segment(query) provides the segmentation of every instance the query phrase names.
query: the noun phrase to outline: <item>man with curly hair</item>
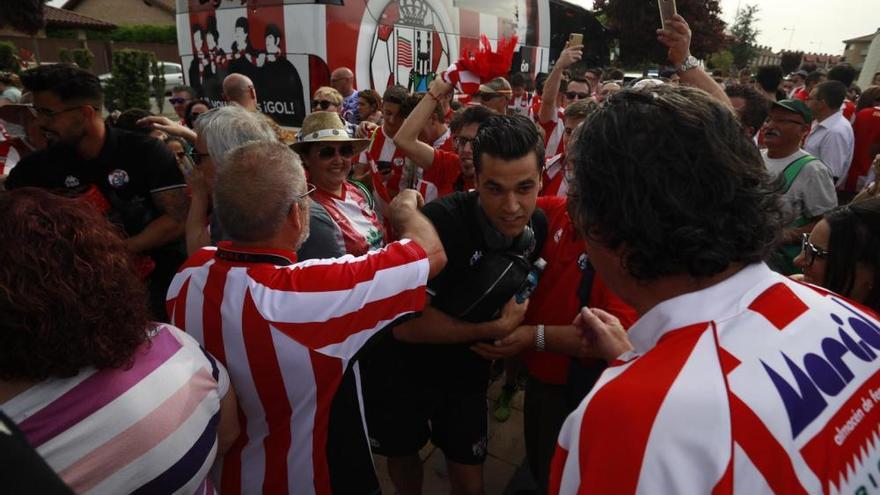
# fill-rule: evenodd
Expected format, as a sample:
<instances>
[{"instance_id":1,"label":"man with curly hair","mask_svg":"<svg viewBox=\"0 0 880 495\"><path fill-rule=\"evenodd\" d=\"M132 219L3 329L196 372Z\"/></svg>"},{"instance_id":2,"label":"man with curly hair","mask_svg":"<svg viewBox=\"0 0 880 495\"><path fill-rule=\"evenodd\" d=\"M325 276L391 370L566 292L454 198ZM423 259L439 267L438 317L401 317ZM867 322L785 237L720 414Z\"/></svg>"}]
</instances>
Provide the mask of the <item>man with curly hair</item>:
<instances>
[{"instance_id":1,"label":"man with curly hair","mask_svg":"<svg viewBox=\"0 0 880 495\"><path fill-rule=\"evenodd\" d=\"M770 178L758 151L727 107L697 89L662 86L621 92L589 117L567 149L575 171L568 203L573 221L584 235L588 255L609 287L641 315L626 334L615 317L584 307L575 323L582 330L585 350L610 362L592 391L563 425L552 469L549 493L812 493L857 492L870 485L880 454L874 438L880 415L872 397L880 384L880 324L873 315L833 294L795 282L770 270L762 260L772 251L783 225L778 184Z\"/></svg>"}]
</instances>

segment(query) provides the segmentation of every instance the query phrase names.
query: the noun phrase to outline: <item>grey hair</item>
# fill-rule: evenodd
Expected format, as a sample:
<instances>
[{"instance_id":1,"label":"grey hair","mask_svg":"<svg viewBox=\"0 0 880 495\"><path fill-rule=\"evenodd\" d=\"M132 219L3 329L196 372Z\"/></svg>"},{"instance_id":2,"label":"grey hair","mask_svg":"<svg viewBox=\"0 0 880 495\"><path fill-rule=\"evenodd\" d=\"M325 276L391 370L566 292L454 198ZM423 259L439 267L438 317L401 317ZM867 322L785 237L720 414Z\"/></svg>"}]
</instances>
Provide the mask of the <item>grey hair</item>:
<instances>
[{"instance_id":1,"label":"grey hair","mask_svg":"<svg viewBox=\"0 0 880 495\"><path fill-rule=\"evenodd\" d=\"M308 217L308 198L298 198L307 191L305 175L299 156L282 143L264 141L247 143L232 150L227 154L225 166L218 169L214 195L214 209L224 230L233 241L248 242L266 241L275 236L288 216L293 205L303 207L304 216Z\"/></svg>"},{"instance_id":2,"label":"grey hair","mask_svg":"<svg viewBox=\"0 0 880 495\"><path fill-rule=\"evenodd\" d=\"M267 121L259 114L247 110L237 105L229 105L213 109L199 116L195 123L195 132L203 138L209 155L218 168L222 168L226 162L226 154L230 150L252 141L277 142L277 136Z\"/></svg>"}]
</instances>

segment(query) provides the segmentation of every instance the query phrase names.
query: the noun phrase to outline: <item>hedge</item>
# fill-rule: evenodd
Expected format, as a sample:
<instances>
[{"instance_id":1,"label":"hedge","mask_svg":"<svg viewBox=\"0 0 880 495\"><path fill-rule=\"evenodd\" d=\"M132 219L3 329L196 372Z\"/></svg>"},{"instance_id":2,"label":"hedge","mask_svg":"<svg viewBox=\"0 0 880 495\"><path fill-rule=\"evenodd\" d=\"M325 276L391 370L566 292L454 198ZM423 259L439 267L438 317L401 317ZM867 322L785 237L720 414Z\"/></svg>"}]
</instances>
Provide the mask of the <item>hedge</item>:
<instances>
[{"instance_id":1,"label":"hedge","mask_svg":"<svg viewBox=\"0 0 880 495\"><path fill-rule=\"evenodd\" d=\"M84 30L88 40L104 41L133 42L176 44L177 40L176 26L130 25L126 26L120 26L111 31ZM77 35L77 30L47 29L47 37L59 39L75 39Z\"/></svg>"}]
</instances>

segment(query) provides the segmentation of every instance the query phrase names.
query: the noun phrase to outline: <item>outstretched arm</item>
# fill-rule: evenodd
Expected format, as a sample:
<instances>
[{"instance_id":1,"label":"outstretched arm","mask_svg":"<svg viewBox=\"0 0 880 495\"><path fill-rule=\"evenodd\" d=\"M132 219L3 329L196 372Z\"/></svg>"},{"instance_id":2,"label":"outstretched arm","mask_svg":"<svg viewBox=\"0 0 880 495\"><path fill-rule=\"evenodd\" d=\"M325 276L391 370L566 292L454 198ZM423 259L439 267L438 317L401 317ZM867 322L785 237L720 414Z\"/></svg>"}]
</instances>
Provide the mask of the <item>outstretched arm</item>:
<instances>
[{"instance_id":1,"label":"outstretched arm","mask_svg":"<svg viewBox=\"0 0 880 495\"><path fill-rule=\"evenodd\" d=\"M677 14L667 22L665 29L657 29L658 40L668 47L668 60L676 67L680 67L690 55L691 30L684 18ZM700 67L695 67L679 73L681 83L701 89L728 105L731 105L730 101L722 87L707 73Z\"/></svg>"},{"instance_id":2,"label":"outstretched arm","mask_svg":"<svg viewBox=\"0 0 880 495\"><path fill-rule=\"evenodd\" d=\"M452 89L452 85L445 82L438 75L432 83L428 93L422 98L404 122L394 138L395 145L405 153L407 157L420 167L426 170L433 166L434 148L418 139L418 135L423 128L428 125L431 116L440 100L446 96Z\"/></svg>"}]
</instances>

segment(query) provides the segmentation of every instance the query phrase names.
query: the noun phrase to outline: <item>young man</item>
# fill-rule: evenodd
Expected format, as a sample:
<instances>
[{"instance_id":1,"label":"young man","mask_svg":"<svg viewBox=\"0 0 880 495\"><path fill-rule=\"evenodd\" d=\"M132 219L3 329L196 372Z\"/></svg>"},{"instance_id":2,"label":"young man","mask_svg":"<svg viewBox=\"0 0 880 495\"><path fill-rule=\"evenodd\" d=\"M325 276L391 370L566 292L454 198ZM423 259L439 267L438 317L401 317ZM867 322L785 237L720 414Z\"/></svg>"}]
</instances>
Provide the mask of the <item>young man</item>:
<instances>
[{"instance_id":1,"label":"young man","mask_svg":"<svg viewBox=\"0 0 880 495\"><path fill-rule=\"evenodd\" d=\"M542 186L541 196L553 196L566 197L568 192L568 182L565 171L567 167L564 149L574 131L599 105L591 99L582 99L570 104L566 107L563 119L564 127L562 138L562 146L563 152L547 160L542 176Z\"/></svg>"},{"instance_id":2,"label":"young man","mask_svg":"<svg viewBox=\"0 0 880 495\"><path fill-rule=\"evenodd\" d=\"M793 98L806 102L809 98L813 90L817 85L826 80L826 76L822 71L815 70L806 75L804 82L804 87L796 91Z\"/></svg>"},{"instance_id":3,"label":"young man","mask_svg":"<svg viewBox=\"0 0 880 495\"><path fill-rule=\"evenodd\" d=\"M538 117L538 122L545 131L545 149L546 157L550 158L564 153L564 146L563 142L564 126L563 121L564 113L560 107L564 108L578 100L591 98L593 89L588 81L582 78L575 78L563 83L563 72L582 58L583 44L574 46L568 46L562 51L544 85L542 100Z\"/></svg>"},{"instance_id":4,"label":"young man","mask_svg":"<svg viewBox=\"0 0 880 495\"><path fill-rule=\"evenodd\" d=\"M510 82L512 90L512 97L508 109L508 114L512 115L514 114L528 117L532 117L530 110L533 97L527 90L526 86L527 82L527 75L520 72L512 74Z\"/></svg>"},{"instance_id":5,"label":"young man","mask_svg":"<svg viewBox=\"0 0 880 495\"><path fill-rule=\"evenodd\" d=\"M851 123L841 113L842 104L846 97L847 87L839 81L827 81L817 85L811 92L806 102L815 119L815 123L804 143L804 150L820 159L830 170L837 187L842 187L846 180L847 173L851 164L854 146L854 136Z\"/></svg>"},{"instance_id":6,"label":"young man","mask_svg":"<svg viewBox=\"0 0 880 495\"><path fill-rule=\"evenodd\" d=\"M757 135L766 120L769 111L770 101L750 84L734 84L726 87L725 91L731 102L731 104L744 128L746 135L757 143Z\"/></svg>"},{"instance_id":7,"label":"young man","mask_svg":"<svg viewBox=\"0 0 880 495\"><path fill-rule=\"evenodd\" d=\"M398 149L393 140L405 118L401 111L409 95L405 87L396 85L387 89L383 95L382 104L383 124L373 132L371 145L359 158L359 164L369 164L372 170L372 180L375 194L385 203L389 202L399 189L398 185L402 176L405 159L404 153Z\"/></svg>"},{"instance_id":8,"label":"young man","mask_svg":"<svg viewBox=\"0 0 880 495\"><path fill-rule=\"evenodd\" d=\"M182 125L186 125L184 120L186 107L194 98L194 90L188 86L175 86L172 90L172 95L169 101L172 105L175 112L179 118L179 123Z\"/></svg>"},{"instance_id":9,"label":"young man","mask_svg":"<svg viewBox=\"0 0 880 495\"><path fill-rule=\"evenodd\" d=\"M398 492L404 495L421 493L422 465L417 453L429 439L444 451L454 494L483 494L482 465L487 455L487 391L490 363L469 349L475 341L500 338L514 330L521 320L526 307L511 296L519 289L504 282L503 269L516 259L511 272L519 272L536 260L546 233L546 219L536 208L544 148L534 123L521 116L492 116L480 125L472 144L477 181L476 191L453 194L425 206L423 212L437 228L449 261L446 268L429 286L430 302L421 316L395 327L396 340L377 350L364 362L365 409L374 452L388 457L389 472ZM453 88L437 79L425 101L439 99Z\"/></svg>"}]
</instances>

